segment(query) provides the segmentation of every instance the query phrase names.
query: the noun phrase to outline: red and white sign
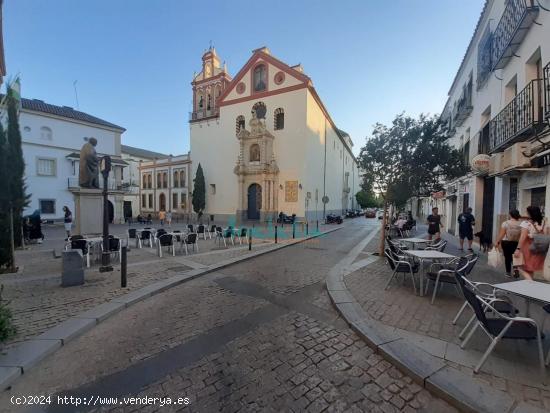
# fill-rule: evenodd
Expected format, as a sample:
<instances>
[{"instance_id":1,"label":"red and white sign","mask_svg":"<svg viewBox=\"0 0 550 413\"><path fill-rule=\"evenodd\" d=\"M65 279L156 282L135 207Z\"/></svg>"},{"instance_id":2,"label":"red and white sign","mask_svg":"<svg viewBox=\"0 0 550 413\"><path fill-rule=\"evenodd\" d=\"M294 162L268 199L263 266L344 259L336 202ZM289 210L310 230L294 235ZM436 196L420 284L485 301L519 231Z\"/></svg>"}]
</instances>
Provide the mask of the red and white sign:
<instances>
[{"instance_id":1,"label":"red and white sign","mask_svg":"<svg viewBox=\"0 0 550 413\"><path fill-rule=\"evenodd\" d=\"M471 168L474 173L481 174L486 174L489 172L490 168L490 161L491 157L489 155L483 154L477 154L471 161Z\"/></svg>"}]
</instances>

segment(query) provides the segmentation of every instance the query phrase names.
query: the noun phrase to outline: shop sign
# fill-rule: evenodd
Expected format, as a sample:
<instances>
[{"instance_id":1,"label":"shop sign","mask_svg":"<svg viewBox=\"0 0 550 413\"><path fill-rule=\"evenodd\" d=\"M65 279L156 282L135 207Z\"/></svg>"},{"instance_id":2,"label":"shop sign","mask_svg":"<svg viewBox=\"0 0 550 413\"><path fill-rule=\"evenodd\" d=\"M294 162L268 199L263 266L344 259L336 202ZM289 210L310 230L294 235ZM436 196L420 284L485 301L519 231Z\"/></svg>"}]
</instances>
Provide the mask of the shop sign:
<instances>
[{"instance_id":1,"label":"shop sign","mask_svg":"<svg viewBox=\"0 0 550 413\"><path fill-rule=\"evenodd\" d=\"M519 184L519 188L523 190L528 189L539 187L546 186L546 182L547 172L546 171L542 172L528 172L523 174L520 180Z\"/></svg>"},{"instance_id":2,"label":"shop sign","mask_svg":"<svg viewBox=\"0 0 550 413\"><path fill-rule=\"evenodd\" d=\"M471 161L471 168L474 173L479 174L488 174L490 169L490 161L491 157L489 155L483 154L477 154Z\"/></svg>"}]
</instances>

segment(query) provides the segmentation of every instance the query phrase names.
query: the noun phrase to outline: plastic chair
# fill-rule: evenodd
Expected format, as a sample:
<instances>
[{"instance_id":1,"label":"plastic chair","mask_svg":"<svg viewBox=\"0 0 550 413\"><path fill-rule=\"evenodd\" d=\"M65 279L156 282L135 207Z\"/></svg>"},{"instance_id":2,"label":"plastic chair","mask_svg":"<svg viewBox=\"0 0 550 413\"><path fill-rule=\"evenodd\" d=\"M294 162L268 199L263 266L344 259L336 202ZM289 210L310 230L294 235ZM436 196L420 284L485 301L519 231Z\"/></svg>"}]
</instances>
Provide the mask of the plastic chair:
<instances>
[{"instance_id":1,"label":"plastic chair","mask_svg":"<svg viewBox=\"0 0 550 413\"><path fill-rule=\"evenodd\" d=\"M197 252L199 252L198 242L198 234L196 233L189 233L183 240L183 244L185 248L186 256L188 253L188 245L192 245L193 247L193 251L195 251L195 247Z\"/></svg>"},{"instance_id":2,"label":"plastic chair","mask_svg":"<svg viewBox=\"0 0 550 413\"><path fill-rule=\"evenodd\" d=\"M90 267L90 259L89 246L87 241L81 236L77 236L78 238L71 237L70 245L71 249L78 249L82 251L83 256L86 260L86 264L89 269Z\"/></svg>"},{"instance_id":3,"label":"plastic chair","mask_svg":"<svg viewBox=\"0 0 550 413\"><path fill-rule=\"evenodd\" d=\"M173 235L164 233L165 234L161 234L157 239L158 241L158 245L159 257L163 258L162 257L162 251L163 247L167 247L172 250L172 255L175 256L174 236Z\"/></svg>"}]
</instances>

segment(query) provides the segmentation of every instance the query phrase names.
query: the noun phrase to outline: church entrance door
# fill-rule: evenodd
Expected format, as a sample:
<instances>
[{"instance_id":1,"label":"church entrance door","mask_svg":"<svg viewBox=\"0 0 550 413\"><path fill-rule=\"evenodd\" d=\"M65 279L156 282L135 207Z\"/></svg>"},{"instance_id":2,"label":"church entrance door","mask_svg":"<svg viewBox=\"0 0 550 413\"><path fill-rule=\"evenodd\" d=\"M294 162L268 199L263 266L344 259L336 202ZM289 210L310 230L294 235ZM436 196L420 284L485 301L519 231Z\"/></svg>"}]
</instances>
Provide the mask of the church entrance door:
<instances>
[{"instance_id":1,"label":"church entrance door","mask_svg":"<svg viewBox=\"0 0 550 413\"><path fill-rule=\"evenodd\" d=\"M262 205L262 187L258 184L254 183L249 186L248 191L248 206L247 215L248 219L255 220L260 219L260 212Z\"/></svg>"}]
</instances>

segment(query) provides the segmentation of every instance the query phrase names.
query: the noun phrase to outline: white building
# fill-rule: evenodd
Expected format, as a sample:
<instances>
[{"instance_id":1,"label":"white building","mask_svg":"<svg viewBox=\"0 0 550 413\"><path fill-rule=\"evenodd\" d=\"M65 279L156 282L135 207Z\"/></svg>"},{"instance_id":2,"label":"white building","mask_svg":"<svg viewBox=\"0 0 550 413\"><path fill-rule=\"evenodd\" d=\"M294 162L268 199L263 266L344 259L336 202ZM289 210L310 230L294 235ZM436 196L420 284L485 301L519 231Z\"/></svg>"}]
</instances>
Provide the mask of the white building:
<instances>
[{"instance_id":1,"label":"white building","mask_svg":"<svg viewBox=\"0 0 550 413\"><path fill-rule=\"evenodd\" d=\"M193 78L193 111L190 117L190 135L194 177L199 164L203 167L206 185L206 214L212 214L217 219L273 219L280 211L313 220L322 219L325 213L334 212L340 214L356 205L355 195L360 186L357 162L352 152L352 142L349 135L337 128L313 86L312 80L306 75L300 65L290 66L277 59L265 47L253 51L249 60L233 78L221 64L214 48L209 50L202 56L202 71Z\"/></svg>"},{"instance_id":2,"label":"white building","mask_svg":"<svg viewBox=\"0 0 550 413\"><path fill-rule=\"evenodd\" d=\"M113 168L108 184L109 191L110 217L112 222L123 222L123 207L124 189L121 184L123 169L127 164L121 159L121 135L126 129L69 107L52 105L36 99L22 99L19 122L22 138L22 147L25 164L25 174L27 193L31 195L29 206L25 209L24 214L29 214L38 208L43 219L60 220L64 217L62 209L65 205L75 213L73 192L78 191L79 151L88 138L93 137L98 141L96 149L98 156L108 155L112 157Z\"/></svg>"},{"instance_id":3,"label":"white building","mask_svg":"<svg viewBox=\"0 0 550 413\"><path fill-rule=\"evenodd\" d=\"M192 210L191 199L192 190L191 169L191 162L190 155L171 156L161 159L156 159L152 161L141 161L139 168L141 179L141 188L140 192L141 204L141 214L146 216L149 214L156 217L160 211L171 211L174 216L188 217Z\"/></svg>"},{"instance_id":4,"label":"white building","mask_svg":"<svg viewBox=\"0 0 550 413\"><path fill-rule=\"evenodd\" d=\"M550 159L544 150L545 142L550 141L548 122L550 114L550 14L538 5L550 8L550 0L487 0L464 57L449 91L449 96L442 115L450 127L450 142L464 152L464 156L472 165L472 173L448 184L443 197L414 201L412 206L418 216L427 214L430 204L439 204L445 217L446 229L453 234L458 234L457 215L469 206L473 208L477 224L476 228L494 239L509 210L517 207L523 214L528 205L550 206L550 191L547 191Z\"/></svg>"},{"instance_id":5,"label":"white building","mask_svg":"<svg viewBox=\"0 0 550 413\"><path fill-rule=\"evenodd\" d=\"M149 162L158 159L168 158L168 155L126 145L121 145L121 157L129 165L123 170L122 181L122 185L125 190L124 199L124 204L123 209L125 218L134 217L141 213L140 192L140 166L142 162Z\"/></svg>"}]
</instances>

